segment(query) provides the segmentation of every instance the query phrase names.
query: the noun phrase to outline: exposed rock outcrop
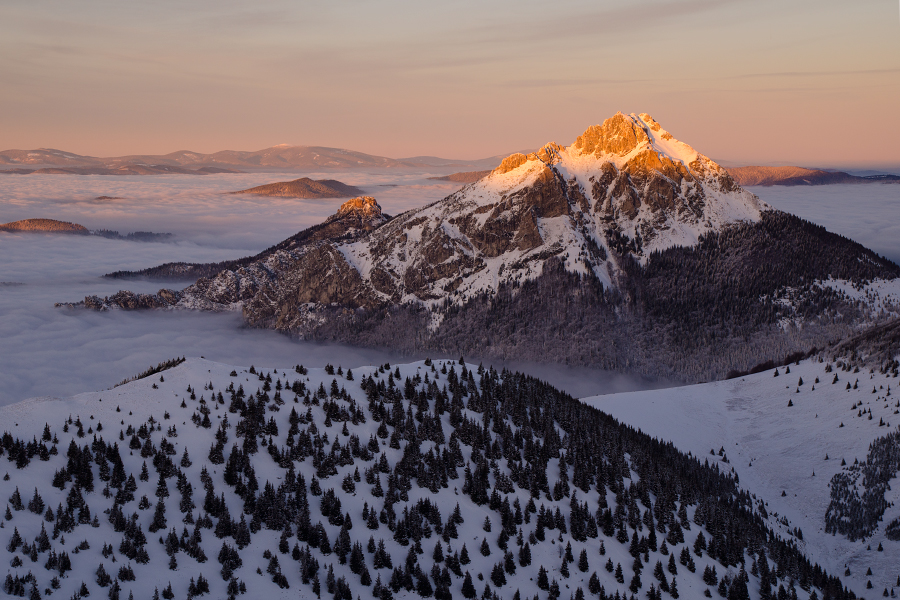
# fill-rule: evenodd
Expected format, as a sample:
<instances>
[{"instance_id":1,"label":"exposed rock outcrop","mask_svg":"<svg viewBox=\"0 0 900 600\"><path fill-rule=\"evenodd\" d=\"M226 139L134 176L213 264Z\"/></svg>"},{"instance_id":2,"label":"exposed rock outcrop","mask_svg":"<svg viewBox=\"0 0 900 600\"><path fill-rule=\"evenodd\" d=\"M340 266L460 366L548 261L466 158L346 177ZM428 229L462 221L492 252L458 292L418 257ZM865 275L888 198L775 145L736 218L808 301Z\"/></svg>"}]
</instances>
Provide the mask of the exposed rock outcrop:
<instances>
[{"instance_id":1,"label":"exposed rock outcrop","mask_svg":"<svg viewBox=\"0 0 900 600\"><path fill-rule=\"evenodd\" d=\"M157 294L138 294L128 291L121 291L111 296L101 298L95 295L86 297L82 302L68 303L57 303L55 307L66 307L73 308L82 307L100 311L104 311L117 309L132 310L167 308L173 307L181 299L182 295L180 291L165 289L160 289Z\"/></svg>"}]
</instances>

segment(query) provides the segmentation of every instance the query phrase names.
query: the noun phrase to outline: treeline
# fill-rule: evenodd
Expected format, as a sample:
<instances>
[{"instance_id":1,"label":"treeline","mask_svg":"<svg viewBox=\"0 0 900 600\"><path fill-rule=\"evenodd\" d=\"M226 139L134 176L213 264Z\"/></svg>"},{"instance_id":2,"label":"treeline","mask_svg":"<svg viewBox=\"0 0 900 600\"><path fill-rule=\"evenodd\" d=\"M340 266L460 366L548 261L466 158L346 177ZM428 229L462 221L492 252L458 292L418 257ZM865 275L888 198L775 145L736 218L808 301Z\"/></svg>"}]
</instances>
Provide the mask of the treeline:
<instances>
[{"instance_id":1,"label":"treeline","mask_svg":"<svg viewBox=\"0 0 900 600\"><path fill-rule=\"evenodd\" d=\"M151 367L137 375L123 380L113 387L117 387L133 381L143 379L169 369L176 367L186 361L185 356L173 358L157 364L155 367Z\"/></svg>"},{"instance_id":2,"label":"treeline","mask_svg":"<svg viewBox=\"0 0 900 600\"><path fill-rule=\"evenodd\" d=\"M870 444L868 454L864 463L855 462L847 471L842 471L834 476L829 484L831 498L825 517L826 533L838 533L853 541L870 536L874 533L889 504L885 497L886 491L890 489L890 480L896 477L900 469L900 427L898 430L875 440ZM896 523L892 523L888 528L889 539L900 538L900 532Z\"/></svg>"}]
</instances>

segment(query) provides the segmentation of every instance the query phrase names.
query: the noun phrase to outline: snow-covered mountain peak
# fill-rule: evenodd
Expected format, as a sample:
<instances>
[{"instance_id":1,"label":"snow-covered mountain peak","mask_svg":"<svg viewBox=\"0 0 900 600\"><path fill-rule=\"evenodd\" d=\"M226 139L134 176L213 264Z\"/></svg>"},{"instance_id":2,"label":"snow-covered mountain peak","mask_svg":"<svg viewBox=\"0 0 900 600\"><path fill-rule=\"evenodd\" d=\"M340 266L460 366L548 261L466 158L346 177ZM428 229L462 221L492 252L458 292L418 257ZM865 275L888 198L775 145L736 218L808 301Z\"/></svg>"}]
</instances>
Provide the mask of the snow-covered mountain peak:
<instances>
[{"instance_id":1,"label":"snow-covered mountain peak","mask_svg":"<svg viewBox=\"0 0 900 600\"><path fill-rule=\"evenodd\" d=\"M290 310L279 328L296 330L308 318L302 306L318 303L373 309L386 303L417 304L433 310L448 304L461 305L480 294L496 292L504 284L516 285L541 277L548 262L560 263L566 271L597 279L605 286L616 287L628 255L645 264L653 251L696 244L701 235L740 222L757 222L766 206L753 195L741 189L723 169L691 147L676 140L649 115L617 114L598 125L591 126L568 147L550 142L534 153L509 155L493 172L442 200L389 219L372 197L353 198L321 225L301 233L273 248L284 252L234 271L223 272L214 281L202 280L186 290L182 306L241 307L254 324L279 319L272 297L289 297Z\"/></svg>"},{"instance_id":2,"label":"snow-covered mountain peak","mask_svg":"<svg viewBox=\"0 0 900 600\"><path fill-rule=\"evenodd\" d=\"M629 254L645 263L652 252L675 246L693 246L704 233L719 230L733 223L758 221L766 206L753 195L740 188L721 167L668 133L650 115L619 114L591 127L569 147L550 142L536 152L511 154L492 173L438 202L403 214L372 232L370 237L346 245L340 252L373 290L372 298L400 302L421 302L434 307L447 301L459 304L480 293L496 291L501 284L526 281L541 276L546 260L561 258L566 270L594 277L614 287L622 256Z\"/></svg>"},{"instance_id":3,"label":"snow-covered mountain peak","mask_svg":"<svg viewBox=\"0 0 900 600\"><path fill-rule=\"evenodd\" d=\"M464 189L456 196L457 206L477 205L485 215L491 207L518 206L534 210L538 220L567 215L589 226L601 247L609 230L632 241L632 253L644 262L652 251L680 245L693 245L703 233L740 221L757 221L767 206L752 194L740 188L723 168L688 145L676 139L648 114L617 114L600 124L591 126L567 148L551 142L535 153L510 155L488 176Z\"/></svg>"},{"instance_id":4,"label":"snow-covered mountain peak","mask_svg":"<svg viewBox=\"0 0 900 600\"><path fill-rule=\"evenodd\" d=\"M577 177L583 173L588 177L612 172L611 167L618 171L645 176L658 175L676 184L702 182L720 192L742 192L740 188L722 167L687 144L676 139L647 113L626 115L620 112L598 125L592 125L569 146L564 147L552 142L545 145L537 152L528 154L516 153L509 156L486 178L498 188L508 187L512 181L508 174L512 172L525 184L529 183L529 175L543 167L557 167Z\"/></svg>"}]
</instances>

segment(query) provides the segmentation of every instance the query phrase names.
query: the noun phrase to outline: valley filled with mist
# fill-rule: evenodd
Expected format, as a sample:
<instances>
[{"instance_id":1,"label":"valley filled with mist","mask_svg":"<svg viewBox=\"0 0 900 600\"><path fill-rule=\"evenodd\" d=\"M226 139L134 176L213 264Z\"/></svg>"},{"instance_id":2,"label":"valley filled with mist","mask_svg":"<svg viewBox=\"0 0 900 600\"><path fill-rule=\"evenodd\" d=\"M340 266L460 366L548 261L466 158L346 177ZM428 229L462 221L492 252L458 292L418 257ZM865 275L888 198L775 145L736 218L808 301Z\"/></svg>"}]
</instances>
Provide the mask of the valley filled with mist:
<instances>
[{"instance_id":1,"label":"valley filled with mist","mask_svg":"<svg viewBox=\"0 0 900 600\"><path fill-rule=\"evenodd\" d=\"M43 217L75 222L92 229L110 229L124 232L149 230L174 233L172 242L146 243L81 236L0 232L0 337L0 406L38 396L65 396L109 387L159 362L181 355L201 356L224 363L323 366L329 362L351 367L399 360L397 352L298 341L275 332L244 327L240 312L218 314L194 311L96 312L53 307L56 302L81 300L88 295L111 295L125 288L142 293L153 293L163 287L184 287L193 281L106 280L102 275L119 270L136 270L168 262L214 262L252 255L334 213L342 199L315 200L231 195L224 192L297 176L293 173L205 175L163 175L150 177L41 175L7 176L0 191L0 218L6 221ZM430 173L400 174L331 173L324 175L355 185L377 198L387 214L395 215L440 199L459 188L459 183L429 180ZM576 396L655 388L674 384L588 368L494 360L496 367L509 366L525 369ZM118 199L97 200L101 195Z\"/></svg>"}]
</instances>

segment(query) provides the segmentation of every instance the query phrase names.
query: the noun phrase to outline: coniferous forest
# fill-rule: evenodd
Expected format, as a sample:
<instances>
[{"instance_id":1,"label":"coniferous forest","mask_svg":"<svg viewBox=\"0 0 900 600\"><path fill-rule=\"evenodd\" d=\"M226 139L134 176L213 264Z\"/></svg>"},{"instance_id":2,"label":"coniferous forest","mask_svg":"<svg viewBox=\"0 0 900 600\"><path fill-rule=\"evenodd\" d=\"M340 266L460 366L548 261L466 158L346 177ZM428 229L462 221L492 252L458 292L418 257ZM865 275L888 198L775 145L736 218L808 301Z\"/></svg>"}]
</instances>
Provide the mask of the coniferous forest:
<instances>
[{"instance_id":1,"label":"coniferous forest","mask_svg":"<svg viewBox=\"0 0 900 600\"><path fill-rule=\"evenodd\" d=\"M719 380L732 370L745 371L768 361L780 363L788 356L822 348L849 337L861 321L880 318L868 306L820 283L830 277L862 285L879 277L889 279L900 276L900 267L856 243L788 213L766 210L758 223L741 223L702 236L697 246L677 246L651 254L643 265L633 255L635 240L610 233L607 241L623 271L613 287L604 286L597 278L568 271L560 258L548 258L539 277L518 284L501 284L496 291L476 296L462 305L446 302L436 326L429 310L411 304L349 311L340 306L316 308L316 326L303 334L313 339L342 341L414 351L435 350L453 355L460 353L505 359L542 361L549 355L562 362L687 381Z\"/></svg>"},{"instance_id":2,"label":"coniferous forest","mask_svg":"<svg viewBox=\"0 0 900 600\"><path fill-rule=\"evenodd\" d=\"M673 598L717 595L726 598L854 598L837 577L806 559L798 543L800 532L784 531L735 477L627 426L530 376L449 361L349 370L331 366L313 371L298 366L292 371L222 370L222 366L194 359L121 387L81 399L56 421L43 424L39 412L22 412L3 435L4 553L10 565L3 590L12 596L81 598L236 597L279 592L340 599L405 597L464 598Z\"/></svg>"}]
</instances>

